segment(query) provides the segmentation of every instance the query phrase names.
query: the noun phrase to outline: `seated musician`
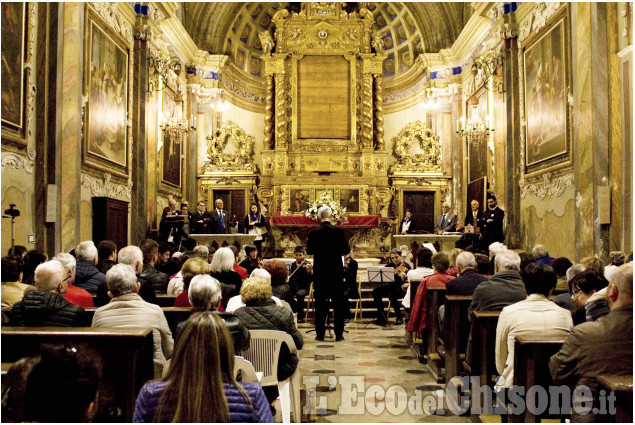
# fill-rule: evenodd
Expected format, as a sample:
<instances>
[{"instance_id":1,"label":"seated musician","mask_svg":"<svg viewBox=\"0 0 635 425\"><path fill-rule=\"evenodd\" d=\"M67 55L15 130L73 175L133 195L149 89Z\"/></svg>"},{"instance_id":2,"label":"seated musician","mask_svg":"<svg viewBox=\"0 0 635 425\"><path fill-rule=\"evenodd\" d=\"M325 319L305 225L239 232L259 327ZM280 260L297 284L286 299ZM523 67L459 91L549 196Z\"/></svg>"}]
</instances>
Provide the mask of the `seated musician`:
<instances>
[{"instance_id":1,"label":"seated musician","mask_svg":"<svg viewBox=\"0 0 635 425\"><path fill-rule=\"evenodd\" d=\"M377 317L373 323L380 326L386 326L388 323L384 313L383 302L383 297L388 297L394 310L397 325L402 324L403 320L398 299L403 297L405 292L403 288L406 279L407 273L410 268L403 260L402 253L398 248L392 248L390 256L392 262L385 267L393 267L395 270L395 277L394 282L390 282L373 290L372 292L375 306L377 310Z\"/></svg>"},{"instance_id":2,"label":"seated musician","mask_svg":"<svg viewBox=\"0 0 635 425\"><path fill-rule=\"evenodd\" d=\"M357 277L358 265L357 261L352 258L352 253L345 256L345 265L344 269L345 281L345 287L343 295L345 298L349 300L349 308L346 309L346 321L350 320L350 311L354 306L352 300L357 300L360 296L357 281Z\"/></svg>"},{"instance_id":3,"label":"seated musician","mask_svg":"<svg viewBox=\"0 0 635 425\"><path fill-rule=\"evenodd\" d=\"M247 275L251 275L254 269L258 268L259 266L258 254L258 250L256 246L252 245L245 245L244 249L246 257L243 261L239 263L239 266L245 268Z\"/></svg>"},{"instance_id":4,"label":"seated musician","mask_svg":"<svg viewBox=\"0 0 635 425\"><path fill-rule=\"evenodd\" d=\"M296 261L291 264L289 282L296 301L297 309L297 319L298 323L304 323L304 310L306 305L305 298L308 294L310 289L310 285L312 281L312 264L306 259L307 255L305 247L300 245L295 247L294 254Z\"/></svg>"}]
</instances>

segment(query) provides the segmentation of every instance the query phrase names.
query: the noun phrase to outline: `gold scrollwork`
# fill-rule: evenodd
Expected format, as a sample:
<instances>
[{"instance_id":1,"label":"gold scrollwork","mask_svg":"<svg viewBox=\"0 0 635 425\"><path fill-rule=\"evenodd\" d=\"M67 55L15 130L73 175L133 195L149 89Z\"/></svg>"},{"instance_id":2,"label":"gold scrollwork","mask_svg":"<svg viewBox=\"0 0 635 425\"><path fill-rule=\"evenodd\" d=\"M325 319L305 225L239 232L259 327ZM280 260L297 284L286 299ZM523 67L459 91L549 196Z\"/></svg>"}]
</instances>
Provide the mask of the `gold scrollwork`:
<instances>
[{"instance_id":1,"label":"gold scrollwork","mask_svg":"<svg viewBox=\"0 0 635 425\"><path fill-rule=\"evenodd\" d=\"M211 160L204 167L204 172L212 172L219 169L226 170L230 169L234 170L255 171L255 167L252 162L255 142L253 136L249 135L235 123L231 121L226 121L210 140L208 137L208 154ZM230 142L234 148L232 152L225 152L225 149Z\"/></svg>"},{"instance_id":2,"label":"gold scrollwork","mask_svg":"<svg viewBox=\"0 0 635 425\"><path fill-rule=\"evenodd\" d=\"M372 147L372 121L373 117L372 112L372 74L363 74L362 97L362 140L363 148L368 148Z\"/></svg>"},{"instance_id":3,"label":"gold scrollwork","mask_svg":"<svg viewBox=\"0 0 635 425\"><path fill-rule=\"evenodd\" d=\"M441 149L440 138L433 131L420 121L416 121L411 123L399 132L397 136L392 139L393 145L393 153L397 160L397 164L393 165L391 172L401 172L405 171L420 172L442 172L440 157ZM417 143L420 151L416 153L409 152L413 143Z\"/></svg>"},{"instance_id":4,"label":"gold scrollwork","mask_svg":"<svg viewBox=\"0 0 635 425\"><path fill-rule=\"evenodd\" d=\"M282 148L286 146L287 126L286 98L285 75L283 74L275 74L276 90L276 148Z\"/></svg>"},{"instance_id":5,"label":"gold scrollwork","mask_svg":"<svg viewBox=\"0 0 635 425\"><path fill-rule=\"evenodd\" d=\"M375 78L375 146L377 150L384 150L385 147L383 138L384 134L384 130L383 123L384 125L383 110L383 75L376 75Z\"/></svg>"},{"instance_id":6,"label":"gold scrollwork","mask_svg":"<svg viewBox=\"0 0 635 425\"><path fill-rule=\"evenodd\" d=\"M273 100L274 91L273 82L273 76L267 74L266 79L267 84L265 100L265 116L264 135L264 139L263 144L266 149L272 149L274 137L273 132L273 107L274 109Z\"/></svg>"}]
</instances>

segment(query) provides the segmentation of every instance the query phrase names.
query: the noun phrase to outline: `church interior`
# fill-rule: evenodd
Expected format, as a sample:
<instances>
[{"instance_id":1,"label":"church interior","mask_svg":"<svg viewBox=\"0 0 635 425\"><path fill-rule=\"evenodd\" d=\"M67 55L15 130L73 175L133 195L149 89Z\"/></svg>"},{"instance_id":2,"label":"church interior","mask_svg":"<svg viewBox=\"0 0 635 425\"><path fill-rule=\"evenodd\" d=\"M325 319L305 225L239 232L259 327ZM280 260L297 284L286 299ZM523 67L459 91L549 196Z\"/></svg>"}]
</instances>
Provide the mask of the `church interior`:
<instances>
[{"instance_id":1,"label":"church interior","mask_svg":"<svg viewBox=\"0 0 635 425\"><path fill-rule=\"evenodd\" d=\"M16 244L49 256L72 251L83 241L113 240L118 249L161 237L162 211L188 200L190 213L201 200L210 212L219 198L224 202L231 228L226 235L202 235L198 242L215 247L247 244L243 220L254 202L267 221L261 252L264 259L293 259L295 248L306 244L308 231L317 224L306 213L325 196L347 214L340 223L365 281L367 268L390 260L391 250L424 241L444 251L443 238L434 238L436 221L446 204L461 222L476 199L484 212L491 195L504 212L502 244L530 253L535 245L545 245L551 257L566 257L573 263L595 255L608 264L611 251L633 252L633 6L631 2L108 2L2 2L2 26L1 247L3 256ZM374 311L369 300L362 322L350 322L344 346L318 342L309 333L299 359L300 374L320 376L317 394L330 400L317 421L360 421L360 416L335 413L344 390L331 391L325 376L358 370L368 384L397 384L432 395L443 389L445 369L432 373L403 340L403 327L378 328L361 326ZM437 409L426 415L366 414L361 421L403 421L463 422L471 419ZM414 218L413 232L399 235L407 209ZM389 399L386 394L366 397L366 404Z\"/></svg>"}]
</instances>

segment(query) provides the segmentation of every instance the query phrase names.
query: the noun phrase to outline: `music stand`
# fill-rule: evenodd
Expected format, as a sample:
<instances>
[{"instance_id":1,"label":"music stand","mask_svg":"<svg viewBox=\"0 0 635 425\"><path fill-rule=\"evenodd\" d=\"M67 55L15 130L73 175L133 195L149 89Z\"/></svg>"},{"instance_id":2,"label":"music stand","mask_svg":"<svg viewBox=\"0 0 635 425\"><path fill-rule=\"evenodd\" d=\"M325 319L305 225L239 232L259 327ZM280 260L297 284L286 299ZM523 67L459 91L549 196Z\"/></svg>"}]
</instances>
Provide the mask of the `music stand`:
<instances>
[{"instance_id":1,"label":"music stand","mask_svg":"<svg viewBox=\"0 0 635 425\"><path fill-rule=\"evenodd\" d=\"M367 266L368 280L369 283L380 283L381 286L388 283L395 283L395 270L393 267L371 266ZM390 330L392 328L385 315L382 315ZM367 327L372 321L367 323L364 327Z\"/></svg>"},{"instance_id":2,"label":"music stand","mask_svg":"<svg viewBox=\"0 0 635 425\"><path fill-rule=\"evenodd\" d=\"M166 215L161 221L160 227L164 229L167 233L166 242L173 230L177 230L176 231L173 236L180 231L183 227L185 223L186 215Z\"/></svg>"}]
</instances>

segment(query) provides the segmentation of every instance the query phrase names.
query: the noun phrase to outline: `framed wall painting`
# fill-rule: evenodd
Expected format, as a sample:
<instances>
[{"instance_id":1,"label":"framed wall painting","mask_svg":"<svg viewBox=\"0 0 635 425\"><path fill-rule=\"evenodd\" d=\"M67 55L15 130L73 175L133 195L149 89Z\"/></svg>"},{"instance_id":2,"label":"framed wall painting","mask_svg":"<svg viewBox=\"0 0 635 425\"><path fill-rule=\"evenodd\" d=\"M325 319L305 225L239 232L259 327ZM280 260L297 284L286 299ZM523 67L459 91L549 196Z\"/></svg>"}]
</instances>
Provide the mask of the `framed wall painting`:
<instances>
[{"instance_id":1,"label":"framed wall painting","mask_svg":"<svg viewBox=\"0 0 635 425\"><path fill-rule=\"evenodd\" d=\"M549 168L557 168L571 164L570 121L570 108L568 102L568 96L570 85L570 47L568 6L552 18L549 24L526 42L522 52L523 66L525 134L525 173L529 174Z\"/></svg>"},{"instance_id":2,"label":"framed wall painting","mask_svg":"<svg viewBox=\"0 0 635 425\"><path fill-rule=\"evenodd\" d=\"M128 116L129 70L130 50L125 40L101 20L102 19L87 6L85 33L85 57L84 88L88 98L84 121L84 135L83 158L84 164L128 177L128 137L127 120Z\"/></svg>"},{"instance_id":3,"label":"framed wall painting","mask_svg":"<svg viewBox=\"0 0 635 425\"><path fill-rule=\"evenodd\" d=\"M360 213L360 193L359 189L340 189L340 207L346 208L348 213Z\"/></svg>"},{"instance_id":4,"label":"framed wall painting","mask_svg":"<svg viewBox=\"0 0 635 425\"><path fill-rule=\"evenodd\" d=\"M162 131L163 142L161 155L162 159L162 182L172 186L181 188L181 160L183 140L172 136L169 131ZM169 121L176 111L177 106L175 101L173 92L164 87L162 97L162 113L164 118Z\"/></svg>"},{"instance_id":5,"label":"framed wall painting","mask_svg":"<svg viewBox=\"0 0 635 425\"><path fill-rule=\"evenodd\" d=\"M298 188L291 188L289 191L289 204L291 212L295 213L301 213L306 210L309 206L310 202L310 193L308 189Z\"/></svg>"},{"instance_id":6,"label":"framed wall painting","mask_svg":"<svg viewBox=\"0 0 635 425\"><path fill-rule=\"evenodd\" d=\"M1 92L1 117L2 125L16 131L22 130L24 126L25 81L24 74L24 68L26 21L26 4L22 2L2 2L0 8L2 18L1 23L2 41L0 45L2 65Z\"/></svg>"}]
</instances>

